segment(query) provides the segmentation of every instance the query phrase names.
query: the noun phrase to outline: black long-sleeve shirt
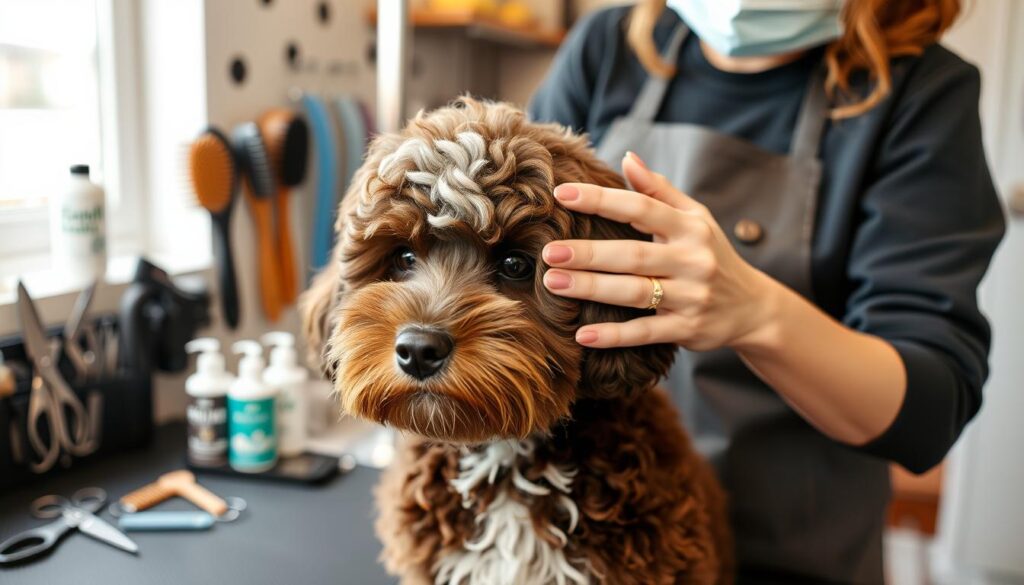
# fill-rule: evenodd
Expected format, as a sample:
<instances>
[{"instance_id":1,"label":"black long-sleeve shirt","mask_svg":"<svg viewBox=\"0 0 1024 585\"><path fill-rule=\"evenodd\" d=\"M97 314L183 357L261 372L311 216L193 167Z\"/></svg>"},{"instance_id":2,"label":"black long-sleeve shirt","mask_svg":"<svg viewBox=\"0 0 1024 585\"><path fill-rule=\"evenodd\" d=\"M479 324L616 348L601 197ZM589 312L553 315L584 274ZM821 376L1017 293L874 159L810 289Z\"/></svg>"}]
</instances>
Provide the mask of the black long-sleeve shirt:
<instances>
[{"instance_id":1,"label":"black long-sleeve shirt","mask_svg":"<svg viewBox=\"0 0 1024 585\"><path fill-rule=\"evenodd\" d=\"M893 91L879 106L855 118L829 123L820 150L824 169L812 255L814 300L822 309L851 328L887 339L900 354L907 373L906 397L894 422L880 437L859 449L897 462L920 473L939 463L981 405L991 331L977 304L976 289L1005 230L1003 214L984 156L978 112L980 77L978 70L938 44L918 56L895 58L892 63ZM809 76L822 57L821 48L796 61L761 73L739 74L720 71L706 61L695 35L689 36L679 56L678 70L656 120L704 125L779 153L787 152ZM597 145L614 119L627 114L648 75L626 43L623 25L626 6L594 12L574 28L529 107L534 120L555 121L587 133ZM657 45L664 48L679 18L667 10L654 30ZM853 80L854 92L863 92L868 84L863 76Z\"/></svg>"}]
</instances>

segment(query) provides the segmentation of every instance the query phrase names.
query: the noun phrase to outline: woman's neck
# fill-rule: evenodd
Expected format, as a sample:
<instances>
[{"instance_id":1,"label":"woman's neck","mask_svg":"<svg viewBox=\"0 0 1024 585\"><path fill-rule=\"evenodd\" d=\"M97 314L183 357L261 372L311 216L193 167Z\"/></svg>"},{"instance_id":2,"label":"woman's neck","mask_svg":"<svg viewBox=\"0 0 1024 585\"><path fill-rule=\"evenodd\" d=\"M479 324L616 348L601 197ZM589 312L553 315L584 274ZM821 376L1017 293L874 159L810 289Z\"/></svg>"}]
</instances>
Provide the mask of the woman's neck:
<instances>
[{"instance_id":1,"label":"woman's neck","mask_svg":"<svg viewBox=\"0 0 1024 585\"><path fill-rule=\"evenodd\" d=\"M776 55L735 57L722 54L703 41L699 43L703 53L708 62L717 69L730 73L740 73L749 74L763 72L781 66L799 59L806 51L802 50Z\"/></svg>"}]
</instances>

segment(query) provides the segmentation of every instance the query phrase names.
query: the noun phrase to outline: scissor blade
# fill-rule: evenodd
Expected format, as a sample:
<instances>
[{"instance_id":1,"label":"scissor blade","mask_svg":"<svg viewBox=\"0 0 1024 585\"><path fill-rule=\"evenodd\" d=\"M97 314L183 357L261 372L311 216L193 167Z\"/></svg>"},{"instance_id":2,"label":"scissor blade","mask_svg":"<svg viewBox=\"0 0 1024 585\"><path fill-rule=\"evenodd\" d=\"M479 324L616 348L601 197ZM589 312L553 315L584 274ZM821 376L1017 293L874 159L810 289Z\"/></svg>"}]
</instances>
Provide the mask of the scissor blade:
<instances>
[{"instance_id":1,"label":"scissor blade","mask_svg":"<svg viewBox=\"0 0 1024 585\"><path fill-rule=\"evenodd\" d=\"M93 281L91 284L81 291L76 300L74 308L71 317L65 325L64 332L66 343L72 343L77 337L81 327L88 313L97 285L97 281Z\"/></svg>"},{"instance_id":2,"label":"scissor blade","mask_svg":"<svg viewBox=\"0 0 1024 585\"><path fill-rule=\"evenodd\" d=\"M82 521L78 527L81 531L90 536L99 540L126 551L137 554L138 548L137 544L119 530L103 520L89 513Z\"/></svg>"},{"instance_id":3,"label":"scissor blade","mask_svg":"<svg viewBox=\"0 0 1024 585\"><path fill-rule=\"evenodd\" d=\"M43 326L36 308L23 283L19 281L18 286L18 299L17 303L19 319L21 324L24 344L29 357L34 361L39 361L50 355L50 350L45 335Z\"/></svg>"}]
</instances>

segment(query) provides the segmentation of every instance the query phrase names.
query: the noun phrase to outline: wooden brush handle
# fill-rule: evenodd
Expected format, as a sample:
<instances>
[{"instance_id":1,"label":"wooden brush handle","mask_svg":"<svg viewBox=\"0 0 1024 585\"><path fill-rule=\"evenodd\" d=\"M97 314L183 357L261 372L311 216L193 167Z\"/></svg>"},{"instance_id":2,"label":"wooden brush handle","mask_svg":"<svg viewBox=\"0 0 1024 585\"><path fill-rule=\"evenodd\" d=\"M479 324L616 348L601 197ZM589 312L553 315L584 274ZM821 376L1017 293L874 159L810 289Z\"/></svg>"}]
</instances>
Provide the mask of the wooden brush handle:
<instances>
[{"instance_id":1,"label":"wooden brush handle","mask_svg":"<svg viewBox=\"0 0 1024 585\"><path fill-rule=\"evenodd\" d=\"M296 301L298 294L297 276L294 251L291 234L289 195L289 188L280 186L275 199L276 205L278 236L277 240L281 271L281 298L284 305L290 305Z\"/></svg>"},{"instance_id":2,"label":"wooden brush handle","mask_svg":"<svg viewBox=\"0 0 1024 585\"><path fill-rule=\"evenodd\" d=\"M121 505L128 511L141 511L152 507L176 495L176 490L157 481L142 487L120 498Z\"/></svg>"},{"instance_id":3,"label":"wooden brush handle","mask_svg":"<svg viewBox=\"0 0 1024 585\"><path fill-rule=\"evenodd\" d=\"M271 202L269 198L263 199L254 196L246 182L246 188L249 205L253 217L258 249L258 262L259 282L261 294L261 303L265 314L270 321L277 321L281 315L282 303L280 295L280 277L278 257L275 242Z\"/></svg>"},{"instance_id":4,"label":"wooden brush handle","mask_svg":"<svg viewBox=\"0 0 1024 585\"><path fill-rule=\"evenodd\" d=\"M228 509L228 504L221 498L208 490L199 484L194 483L182 486L179 491L178 495L188 500L192 503L215 517L219 517L225 514Z\"/></svg>"}]
</instances>

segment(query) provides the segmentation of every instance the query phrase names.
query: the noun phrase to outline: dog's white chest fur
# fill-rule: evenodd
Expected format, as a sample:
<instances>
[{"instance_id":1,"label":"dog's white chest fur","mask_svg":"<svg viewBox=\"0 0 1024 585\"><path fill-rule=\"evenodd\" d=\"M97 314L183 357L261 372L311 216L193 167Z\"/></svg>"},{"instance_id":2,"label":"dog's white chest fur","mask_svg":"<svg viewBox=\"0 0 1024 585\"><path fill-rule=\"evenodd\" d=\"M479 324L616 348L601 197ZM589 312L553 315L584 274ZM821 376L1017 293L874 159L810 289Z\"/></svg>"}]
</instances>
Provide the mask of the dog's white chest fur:
<instances>
[{"instance_id":1,"label":"dog's white chest fur","mask_svg":"<svg viewBox=\"0 0 1024 585\"><path fill-rule=\"evenodd\" d=\"M543 472L543 481L533 482L523 476L519 467L531 464L535 445L528 441L497 441L478 451L464 453L460 460L460 475L450 483L462 497L464 506L468 507L474 504L472 490L483 482L494 483L503 470L509 470L510 481L502 482L502 489L491 504L475 518L479 530L473 538L465 543L462 550L441 557L434 566L436 585L532 585L536 584L581 585L591 582L581 562L567 558L565 547L569 536L575 529L578 518L578 508L570 496L575 470L564 466L549 464ZM566 530L551 523L544 528L560 543L557 547L538 535L527 507L519 500L532 498L554 498L571 518Z\"/></svg>"}]
</instances>

